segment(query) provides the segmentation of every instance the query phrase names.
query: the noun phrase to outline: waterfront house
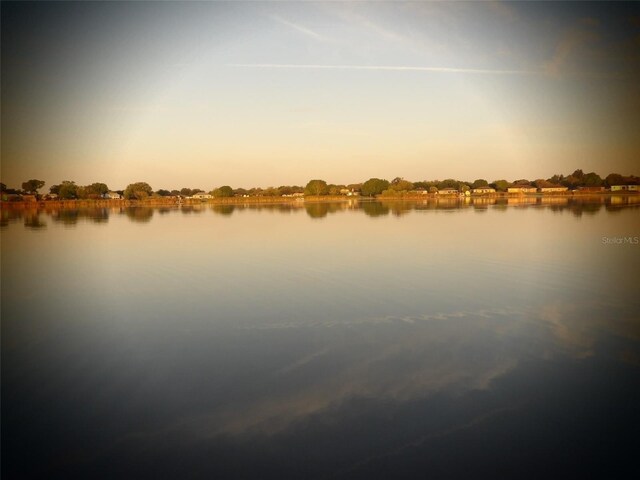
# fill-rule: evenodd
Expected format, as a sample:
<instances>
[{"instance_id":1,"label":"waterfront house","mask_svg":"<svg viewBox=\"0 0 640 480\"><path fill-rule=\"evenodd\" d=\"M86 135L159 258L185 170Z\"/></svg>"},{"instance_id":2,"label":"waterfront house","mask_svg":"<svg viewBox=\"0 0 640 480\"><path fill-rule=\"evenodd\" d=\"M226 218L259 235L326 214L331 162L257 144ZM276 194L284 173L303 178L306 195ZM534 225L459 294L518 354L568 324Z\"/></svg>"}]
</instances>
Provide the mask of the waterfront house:
<instances>
[{"instance_id":1,"label":"waterfront house","mask_svg":"<svg viewBox=\"0 0 640 480\"><path fill-rule=\"evenodd\" d=\"M599 186L601 187L593 186L582 186L577 189L581 192L601 192L605 190L605 187Z\"/></svg>"},{"instance_id":2,"label":"waterfront house","mask_svg":"<svg viewBox=\"0 0 640 480\"><path fill-rule=\"evenodd\" d=\"M536 193L537 189L536 187L528 185L515 185L517 186L508 187L507 190L508 193Z\"/></svg>"},{"instance_id":3,"label":"waterfront house","mask_svg":"<svg viewBox=\"0 0 640 480\"><path fill-rule=\"evenodd\" d=\"M542 187L539 189L540 193L553 193L564 192L568 191L568 187L558 186L554 186L552 187Z\"/></svg>"},{"instance_id":4,"label":"waterfront house","mask_svg":"<svg viewBox=\"0 0 640 480\"><path fill-rule=\"evenodd\" d=\"M209 199L213 198L212 195L203 192L199 192L194 194L190 197L193 199L198 199L202 200Z\"/></svg>"},{"instance_id":5,"label":"waterfront house","mask_svg":"<svg viewBox=\"0 0 640 480\"><path fill-rule=\"evenodd\" d=\"M614 185L610 187L612 192L616 191L618 192L629 191L633 191L637 192L640 191L639 185Z\"/></svg>"},{"instance_id":6,"label":"waterfront house","mask_svg":"<svg viewBox=\"0 0 640 480\"><path fill-rule=\"evenodd\" d=\"M437 193L439 195L458 195L459 193L460 192L456 189L452 188L442 188L444 189L439 189Z\"/></svg>"},{"instance_id":7,"label":"waterfront house","mask_svg":"<svg viewBox=\"0 0 640 480\"><path fill-rule=\"evenodd\" d=\"M474 188L473 191L474 194L481 194L494 193L496 192L495 189L487 186L485 187Z\"/></svg>"},{"instance_id":8,"label":"waterfront house","mask_svg":"<svg viewBox=\"0 0 640 480\"><path fill-rule=\"evenodd\" d=\"M117 200L122 198L120 194L116 192L110 191L102 195L104 199Z\"/></svg>"}]
</instances>

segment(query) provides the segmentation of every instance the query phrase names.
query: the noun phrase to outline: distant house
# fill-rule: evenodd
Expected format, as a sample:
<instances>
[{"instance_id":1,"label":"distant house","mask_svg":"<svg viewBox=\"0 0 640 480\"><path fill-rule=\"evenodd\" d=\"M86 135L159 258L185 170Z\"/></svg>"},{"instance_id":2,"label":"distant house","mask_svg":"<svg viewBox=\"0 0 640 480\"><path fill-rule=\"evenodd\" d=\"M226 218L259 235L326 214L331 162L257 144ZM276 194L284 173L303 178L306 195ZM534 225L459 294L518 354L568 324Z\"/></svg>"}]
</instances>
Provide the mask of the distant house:
<instances>
[{"instance_id":1,"label":"distant house","mask_svg":"<svg viewBox=\"0 0 640 480\"><path fill-rule=\"evenodd\" d=\"M122 198L120 194L116 192L110 191L104 194L103 193L103 198L106 199L120 199Z\"/></svg>"},{"instance_id":2,"label":"distant house","mask_svg":"<svg viewBox=\"0 0 640 480\"><path fill-rule=\"evenodd\" d=\"M496 192L495 189L487 186L488 187L484 187L474 188L473 191L474 194L481 194L494 193Z\"/></svg>"},{"instance_id":3,"label":"distant house","mask_svg":"<svg viewBox=\"0 0 640 480\"><path fill-rule=\"evenodd\" d=\"M452 188L444 188L437 191L438 195L458 195L459 193L460 192L456 189Z\"/></svg>"},{"instance_id":4,"label":"distant house","mask_svg":"<svg viewBox=\"0 0 640 480\"><path fill-rule=\"evenodd\" d=\"M601 192L605 190L605 187L587 186L581 186L583 187L578 187L578 190L582 192Z\"/></svg>"},{"instance_id":5,"label":"distant house","mask_svg":"<svg viewBox=\"0 0 640 480\"><path fill-rule=\"evenodd\" d=\"M552 187L542 187L539 189L541 194L542 193L550 193L565 192L569 189L566 187L558 186L554 186Z\"/></svg>"},{"instance_id":6,"label":"distant house","mask_svg":"<svg viewBox=\"0 0 640 480\"><path fill-rule=\"evenodd\" d=\"M424 189L426 188L419 188L415 189L412 193L424 195L426 195L428 194L428 190Z\"/></svg>"},{"instance_id":7,"label":"distant house","mask_svg":"<svg viewBox=\"0 0 640 480\"><path fill-rule=\"evenodd\" d=\"M43 195L43 200L57 200L58 198L58 194L52 193L47 194Z\"/></svg>"},{"instance_id":8,"label":"distant house","mask_svg":"<svg viewBox=\"0 0 640 480\"><path fill-rule=\"evenodd\" d=\"M638 185L615 185L611 186L611 192L618 191L640 191L640 186Z\"/></svg>"},{"instance_id":9,"label":"distant house","mask_svg":"<svg viewBox=\"0 0 640 480\"><path fill-rule=\"evenodd\" d=\"M212 195L203 192L199 192L194 194L190 197L193 199L201 199L199 200L209 199L213 198Z\"/></svg>"},{"instance_id":10,"label":"distant house","mask_svg":"<svg viewBox=\"0 0 640 480\"><path fill-rule=\"evenodd\" d=\"M508 193L536 193L537 189L536 187L528 185L515 185L517 186L508 187L507 190Z\"/></svg>"}]
</instances>

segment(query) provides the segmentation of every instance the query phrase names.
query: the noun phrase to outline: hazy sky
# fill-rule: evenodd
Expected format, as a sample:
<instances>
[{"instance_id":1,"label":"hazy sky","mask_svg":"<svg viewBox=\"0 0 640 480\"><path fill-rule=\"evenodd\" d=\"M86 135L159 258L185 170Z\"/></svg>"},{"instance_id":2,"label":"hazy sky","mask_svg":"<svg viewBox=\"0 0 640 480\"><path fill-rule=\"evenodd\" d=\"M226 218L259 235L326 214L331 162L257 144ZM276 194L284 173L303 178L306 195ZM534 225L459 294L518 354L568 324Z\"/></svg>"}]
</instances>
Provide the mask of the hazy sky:
<instances>
[{"instance_id":1,"label":"hazy sky","mask_svg":"<svg viewBox=\"0 0 640 480\"><path fill-rule=\"evenodd\" d=\"M358 2L108 3L2 2L2 182L15 188L30 177L45 180L48 186L66 179L85 184L100 181L117 190L134 181L147 181L154 188L198 187L208 190L223 184L247 187L305 183L313 177L336 183L361 182L373 176L417 180L453 177L461 179L538 178L580 169L601 173L640 174L640 3Z\"/></svg>"}]
</instances>

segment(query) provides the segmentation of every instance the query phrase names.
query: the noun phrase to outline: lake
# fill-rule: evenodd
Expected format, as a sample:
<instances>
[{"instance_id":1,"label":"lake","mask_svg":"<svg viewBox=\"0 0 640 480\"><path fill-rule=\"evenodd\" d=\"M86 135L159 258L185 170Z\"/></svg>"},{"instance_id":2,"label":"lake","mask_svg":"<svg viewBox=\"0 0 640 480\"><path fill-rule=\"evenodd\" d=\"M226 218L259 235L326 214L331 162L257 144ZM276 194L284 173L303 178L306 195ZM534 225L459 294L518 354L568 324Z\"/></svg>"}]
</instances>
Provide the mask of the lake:
<instances>
[{"instance_id":1,"label":"lake","mask_svg":"<svg viewBox=\"0 0 640 480\"><path fill-rule=\"evenodd\" d=\"M637 196L577 200L572 198L489 201L294 203L278 205L211 205L162 208L2 210L2 478L631 478L640 473L636 457L640 443L640 203Z\"/></svg>"}]
</instances>

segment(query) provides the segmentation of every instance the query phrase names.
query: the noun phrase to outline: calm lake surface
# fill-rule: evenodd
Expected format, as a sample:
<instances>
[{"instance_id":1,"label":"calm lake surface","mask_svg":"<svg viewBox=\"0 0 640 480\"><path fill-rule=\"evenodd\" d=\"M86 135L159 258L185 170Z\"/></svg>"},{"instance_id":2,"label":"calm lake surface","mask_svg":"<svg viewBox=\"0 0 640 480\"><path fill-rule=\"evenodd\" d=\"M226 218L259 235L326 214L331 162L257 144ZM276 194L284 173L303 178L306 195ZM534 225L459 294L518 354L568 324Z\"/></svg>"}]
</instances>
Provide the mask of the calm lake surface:
<instances>
[{"instance_id":1,"label":"calm lake surface","mask_svg":"<svg viewBox=\"0 0 640 480\"><path fill-rule=\"evenodd\" d=\"M448 202L311 204L29 211L2 211L2 477L12 478L634 478L640 471L637 456L640 442L640 204L634 196L591 201L561 199L502 204Z\"/></svg>"}]
</instances>

